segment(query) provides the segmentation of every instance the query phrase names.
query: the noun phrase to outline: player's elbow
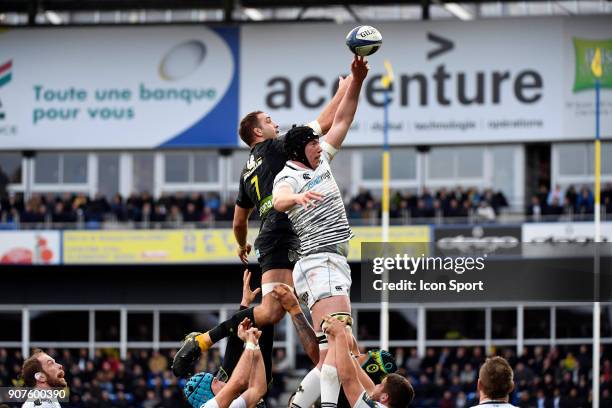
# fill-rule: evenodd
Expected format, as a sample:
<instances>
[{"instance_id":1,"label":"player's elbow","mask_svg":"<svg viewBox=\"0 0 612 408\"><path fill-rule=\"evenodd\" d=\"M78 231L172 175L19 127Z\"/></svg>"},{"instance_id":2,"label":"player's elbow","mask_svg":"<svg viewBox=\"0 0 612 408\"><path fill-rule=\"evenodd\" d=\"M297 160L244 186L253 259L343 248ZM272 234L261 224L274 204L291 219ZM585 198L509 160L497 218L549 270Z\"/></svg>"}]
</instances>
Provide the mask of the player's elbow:
<instances>
[{"instance_id":1,"label":"player's elbow","mask_svg":"<svg viewBox=\"0 0 612 408\"><path fill-rule=\"evenodd\" d=\"M273 196L273 206L275 210L279 212L283 212L286 211L286 207L283 203L284 200L283 200L281 196L275 196L277 195Z\"/></svg>"}]
</instances>

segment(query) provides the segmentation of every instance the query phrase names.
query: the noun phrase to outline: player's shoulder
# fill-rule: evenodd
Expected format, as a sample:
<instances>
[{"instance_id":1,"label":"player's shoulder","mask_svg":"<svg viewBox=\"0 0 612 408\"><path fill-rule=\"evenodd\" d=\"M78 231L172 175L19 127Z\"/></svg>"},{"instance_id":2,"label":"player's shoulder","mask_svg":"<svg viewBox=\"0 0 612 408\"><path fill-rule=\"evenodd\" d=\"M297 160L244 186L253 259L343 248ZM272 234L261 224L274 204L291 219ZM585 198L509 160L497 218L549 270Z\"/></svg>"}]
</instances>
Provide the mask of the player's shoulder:
<instances>
[{"instance_id":1,"label":"player's shoulder","mask_svg":"<svg viewBox=\"0 0 612 408\"><path fill-rule=\"evenodd\" d=\"M509 403L499 402L500 403L492 402L487 402L485 403L476 405L471 408L517 408L517 407Z\"/></svg>"},{"instance_id":2,"label":"player's shoulder","mask_svg":"<svg viewBox=\"0 0 612 408\"><path fill-rule=\"evenodd\" d=\"M61 406L58 401L54 401L43 399L39 399L35 400L29 400L23 403L21 407L22 408L61 408Z\"/></svg>"}]
</instances>

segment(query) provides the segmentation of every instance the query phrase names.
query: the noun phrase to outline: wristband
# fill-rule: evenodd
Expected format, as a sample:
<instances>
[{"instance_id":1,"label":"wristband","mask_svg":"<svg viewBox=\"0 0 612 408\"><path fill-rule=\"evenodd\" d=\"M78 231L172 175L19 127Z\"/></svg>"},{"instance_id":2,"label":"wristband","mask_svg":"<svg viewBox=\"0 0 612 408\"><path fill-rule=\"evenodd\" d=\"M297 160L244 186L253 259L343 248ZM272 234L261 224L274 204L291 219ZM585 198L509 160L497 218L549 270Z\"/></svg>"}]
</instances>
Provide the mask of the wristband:
<instances>
[{"instance_id":1,"label":"wristband","mask_svg":"<svg viewBox=\"0 0 612 408\"><path fill-rule=\"evenodd\" d=\"M245 349L250 350L258 350L259 348L259 346L251 342L246 342L245 347Z\"/></svg>"}]
</instances>

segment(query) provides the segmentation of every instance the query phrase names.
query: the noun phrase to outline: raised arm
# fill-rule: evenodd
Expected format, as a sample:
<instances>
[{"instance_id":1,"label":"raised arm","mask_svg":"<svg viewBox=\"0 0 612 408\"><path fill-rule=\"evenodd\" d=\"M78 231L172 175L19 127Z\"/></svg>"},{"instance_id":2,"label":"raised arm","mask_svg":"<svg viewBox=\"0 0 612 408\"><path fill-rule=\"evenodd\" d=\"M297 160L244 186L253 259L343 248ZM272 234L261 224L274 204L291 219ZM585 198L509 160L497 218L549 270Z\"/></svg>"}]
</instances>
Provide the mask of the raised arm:
<instances>
[{"instance_id":1,"label":"raised arm","mask_svg":"<svg viewBox=\"0 0 612 408\"><path fill-rule=\"evenodd\" d=\"M352 341L349 336L346 324L328 315L323 318L329 325L326 331L327 334L334 337L335 361L339 379L349 403L353 407L364 390L364 388L358 379L358 374L349 351L349 341ZM327 352L333 352L331 348Z\"/></svg>"},{"instance_id":2,"label":"raised arm","mask_svg":"<svg viewBox=\"0 0 612 408\"><path fill-rule=\"evenodd\" d=\"M280 284L275 287L272 293L273 297L278 300L283 307L290 315L294 326L297 332L304 349L311 360L315 365L319 362L319 348L316 334L314 330L303 313L300 307L297 299L290 288L286 285Z\"/></svg>"},{"instance_id":3,"label":"raised arm","mask_svg":"<svg viewBox=\"0 0 612 408\"><path fill-rule=\"evenodd\" d=\"M280 212L285 212L287 211L296 205L301 205L306 209L316 201L319 201L323 199L323 195L313 191L308 191L304 193L294 193L294 192L290 184L280 181L275 187L273 193L273 205L275 209Z\"/></svg>"},{"instance_id":4,"label":"raised arm","mask_svg":"<svg viewBox=\"0 0 612 408\"><path fill-rule=\"evenodd\" d=\"M339 78L339 85L337 90L333 98L326 106L320 114L317 119L322 135L325 135L330 129L339 106L348 88L348 86L352 80L352 75L345 78L341 76ZM317 131L320 129L314 129Z\"/></svg>"},{"instance_id":5,"label":"raised arm","mask_svg":"<svg viewBox=\"0 0 612 408\"><path fill-rule=\"evenodd\" d=\"M255 349L247 347L243 352L228 382L219 392L215 397L216 402L220 408L226 408L239 396L242 391L248 387L254 355ZM250 326L250 322L248 318L245 318L240 324L238 328L238 335L243 341L249 339L245 336L247 331Z\"/></svg>"},{"instance_id":6,"label":"raised arm","mask_svg":"<svg viewBox=\"0 0 612 408\"><path fill-rule=\"evenodd\" d=\"M258 346L259 337L261 336L261 331L254 329L249 329L249 335L248 342L257 345L257 347L253 352L252 368L250 374L247 390L243 392L241 396L244 400L248 408L254 407L261 398L265 395L267 388L265 368L261 352Z\"/></svg>"},{"instance_id":7,"label":"raised arm","mask_svg":"<svg viewBox=\"0 0 612 408\"><path fill-rule=\"evenodd\" d=\"M357 108L359 96L363 82L367 75L369 69L366 60L362 57L355 56L351 68L353 79L349 85L345 95L339 106L333 121L331 128L324 139L329 144L336 149L340 148L353 121Z\"/></svg>"},{"instance_id":8,"label":"raised arm","mask_svg":"<svg viewBox=\"0 0 612 408\"><path fill-rule=\"evenodd\" d=\"M233 232L238 246L237 253L239 257L244 264L248 264L248 256L251 250L251 245L247 242L248 224L248 219L254 208L244 208L236 204L235 207L233 222Z\"/></svg>"}]
</instances>

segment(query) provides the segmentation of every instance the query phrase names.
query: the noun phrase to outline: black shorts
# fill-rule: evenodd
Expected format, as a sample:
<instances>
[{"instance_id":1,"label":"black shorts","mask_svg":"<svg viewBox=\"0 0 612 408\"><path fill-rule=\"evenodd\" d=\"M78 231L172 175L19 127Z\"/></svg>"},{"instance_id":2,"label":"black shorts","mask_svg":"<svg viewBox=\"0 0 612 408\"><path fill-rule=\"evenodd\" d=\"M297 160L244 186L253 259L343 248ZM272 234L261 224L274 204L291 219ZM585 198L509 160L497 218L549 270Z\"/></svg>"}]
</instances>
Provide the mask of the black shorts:
<instances>
[{"instance_id":1,"label":"black shorts","mask_svg":"<svg viewBox=\"0 0 612 408\"><path fill-rule=\"evenodd\" d=\"M261 267L262 274L271 269L286 269L293 270L294 265L296 260L294 255L294 251L286 247L277 247L261 255L261 257L258 253L258 261Z\"/></svg>"}]
</instances>

